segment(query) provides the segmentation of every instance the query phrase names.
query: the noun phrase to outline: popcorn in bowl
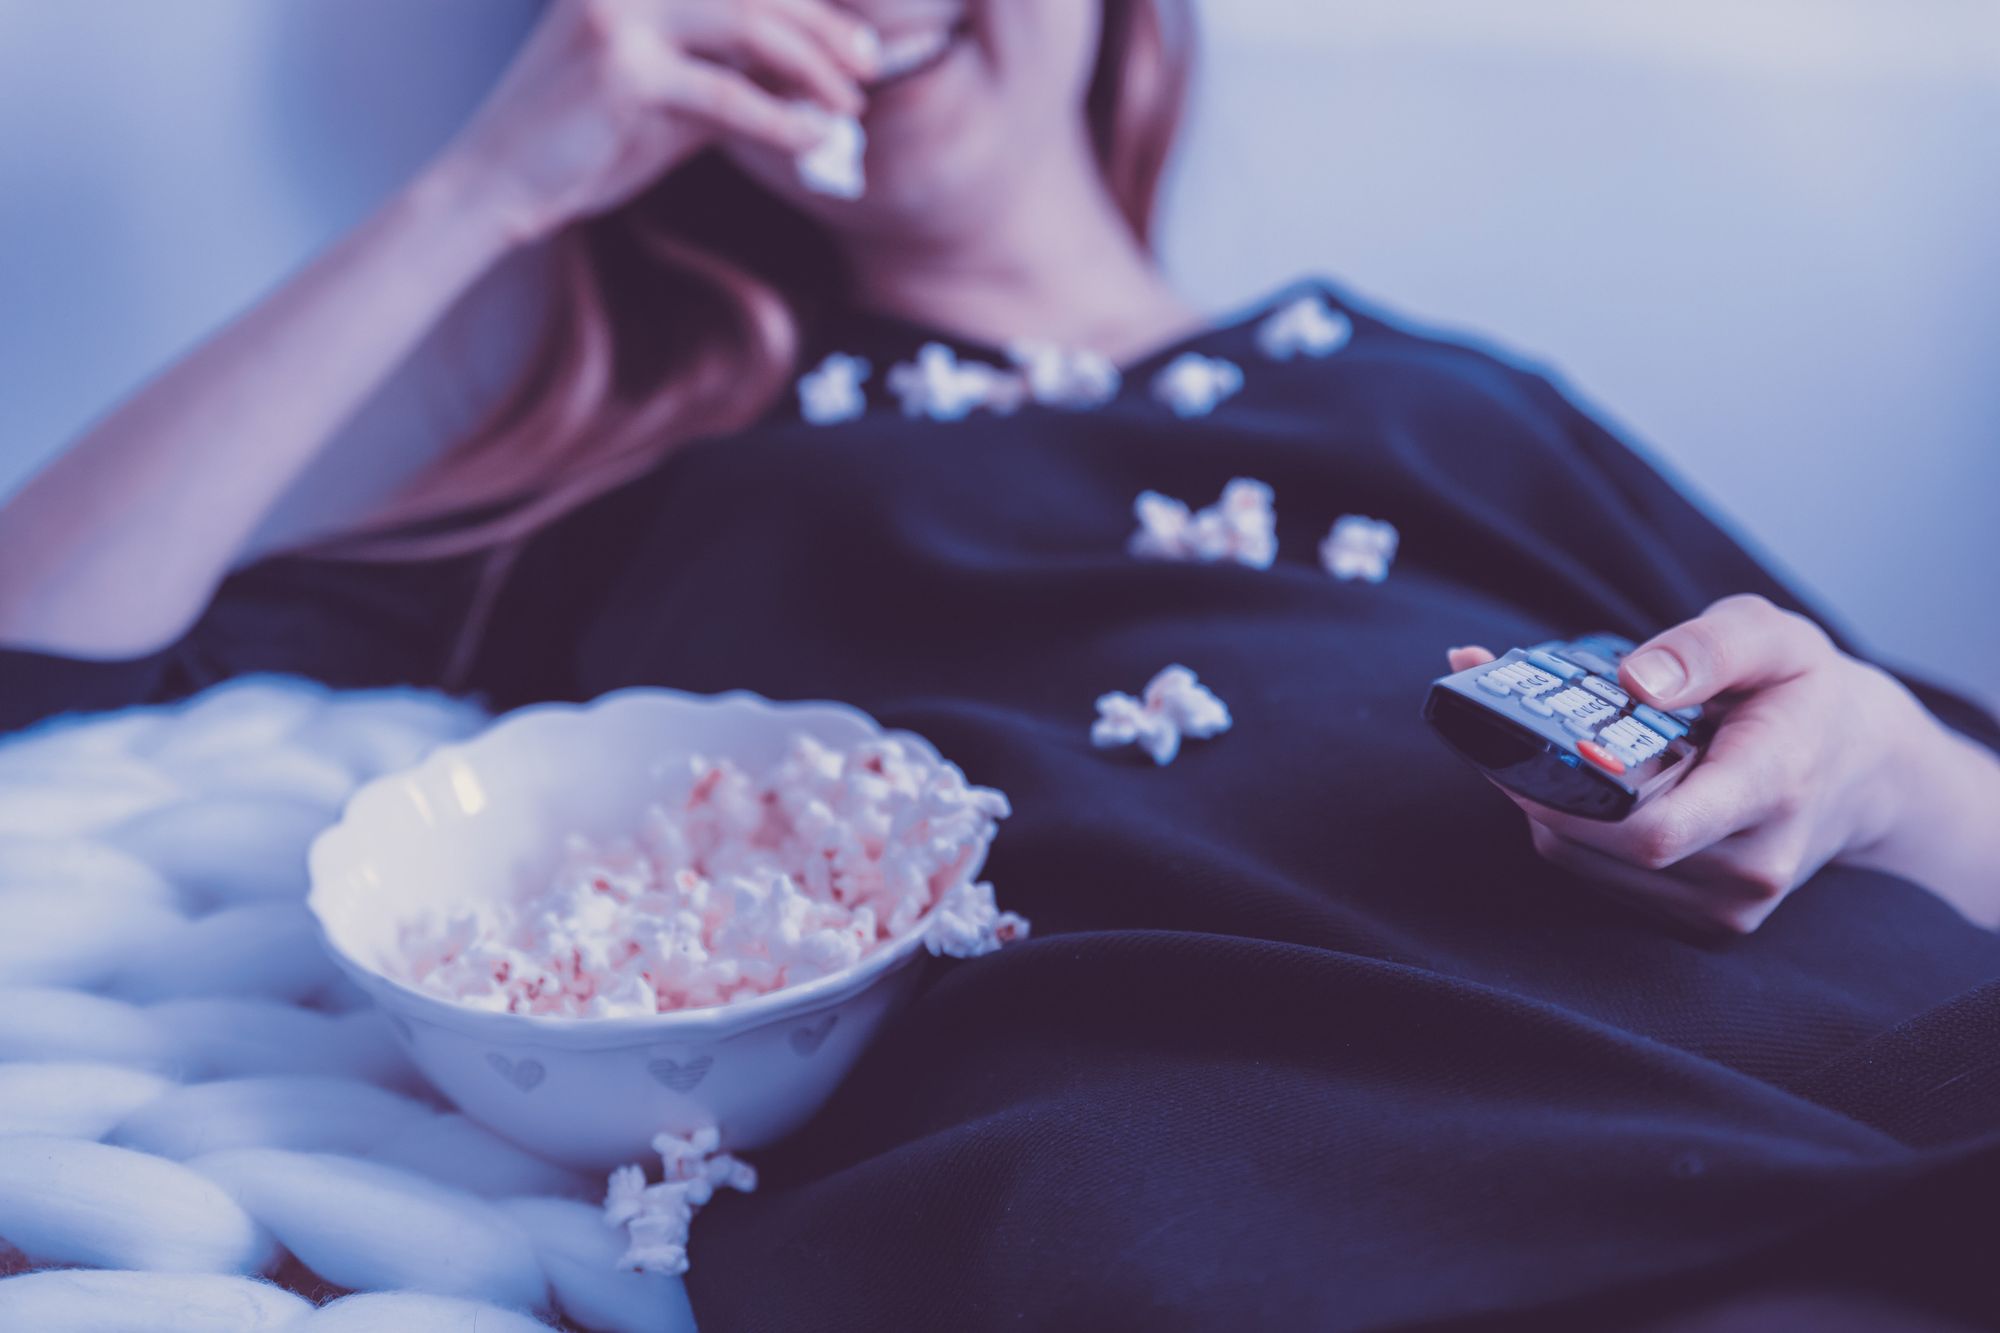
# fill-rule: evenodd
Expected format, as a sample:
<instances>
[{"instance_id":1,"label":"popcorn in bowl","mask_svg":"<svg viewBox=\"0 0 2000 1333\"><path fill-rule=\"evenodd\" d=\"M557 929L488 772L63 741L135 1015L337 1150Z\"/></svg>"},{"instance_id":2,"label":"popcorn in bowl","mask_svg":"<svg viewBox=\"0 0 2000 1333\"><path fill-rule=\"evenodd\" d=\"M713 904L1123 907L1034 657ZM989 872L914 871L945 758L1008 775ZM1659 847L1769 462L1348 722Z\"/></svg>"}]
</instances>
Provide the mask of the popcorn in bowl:
<instances>
[{"instance_id":1,"label":"popcorn in bowl","mask_svg":"<svg viewBox=\"0 0 2000 1333\"><path fill-rule=\"evenodd\" d=\"M412 1064L468 1117L539 1155L582 1172L606 1171L642 1158L657 1136L717 1132L720 1152L750 1152L795 1132L825 1103L914 984L925 952L971 956L1027 934L1027 923L999 909L980 873L1007 803L999 793L973 785L920 734L891 730L849 705L631 687L583 704L537 703L503 716L482 733L363 786L311 848L309 907L338 969L380 1006Z\"/></svg>"},{"instance_id":2,"label":"popcorn in bowl","mask_svg":"<svg viewBox=\"0 0 2000 1333\"><path fill-rule=\"evenodd\" d=\"M455 1004L498 1012L574 1018L631 1017L718 1006L841 972L896 938L923 929L929 950L967 958L1027 935L1028 922L996 907L990 885L972 884L961 875L1010 811L1004 794L968 784L955 768L890 736L839 748L799 734L781 761L756 774L727 759L690 758L676 793L649 806L638 834L602 842L574 834L553 877L514 894L407 919L387 975Z\"/></svg>"},{"instance_id":3,"label":"popcorn in bowl","mask_svg":"<svg viewBox=\"0 0 2000 1333\"><path fill-rule=\"evenodd\" d=\"M1027 935L1027 922L999 909L980 872L1008 803L998 791L972 785L920 735L890 731L851 706L637 687L579 704L534 704L361 789L312 847L310 906L334 963L382 1008L414 1066L467 1116L540 1156L581 1171L610 1171L604 1220L626 1232L625 1268L683 1272L688 1224L717 1189L754 1189L756 1172L738 1156L796 1132L836 1090L917 975L911 963L926 951L968 958ZM650 1148L661 1160L655 1181L637 1161Z\"/></svg>"}]
</instances>

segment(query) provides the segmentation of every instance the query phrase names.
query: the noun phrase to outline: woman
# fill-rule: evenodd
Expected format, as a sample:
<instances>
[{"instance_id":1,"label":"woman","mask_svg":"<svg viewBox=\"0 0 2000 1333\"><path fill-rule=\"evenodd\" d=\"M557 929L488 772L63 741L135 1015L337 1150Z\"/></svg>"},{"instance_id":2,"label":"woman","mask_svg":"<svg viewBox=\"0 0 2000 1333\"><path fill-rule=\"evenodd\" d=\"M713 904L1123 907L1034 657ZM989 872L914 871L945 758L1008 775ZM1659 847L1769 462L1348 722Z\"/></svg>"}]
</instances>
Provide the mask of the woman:
<instances>
[{"instance_id":1,"label":"woman","mask_svg":"<svg viewBox=\"0 0 2000 1333\"><path fill-rule=\"evenodd\" d=\"M925 735L1016 804L991 873L1037 939L946 975L881 1040L819 1122L764 1160L766 1188L701 1218L690 1290L713 1327L1367 1325L1567 1312L1600 1327L1667 1298L1714 1304L1760 1275L1896 1287L1921 1255L1926 1292L1965 1268L1944 1214L1983 1183L1995 1106L1977 1021L2000 966L2000 820L2000 727L1959 699L1907 686L1841 650L1761 567L1546 383L1472 350L1418 337L1305 286L1221 327L1204 326L1161 277L1145 241L1186 77L1186 15L1174 0L558 0L475 122L397 198L313 265L102 422L0 513L0 724L180 694L233 672L291 669L349 685L404 681L480 691L498 708L640 684L842 699ZM1511 646L1595 628L1654 638L1626 664L1626 684L1661 707L1726 703L1710 756L1680 788L1618 826L1510 809L1426 735L1415 709L1447 641ZM548 240L566 277L541 353L497 415L355 535L224 577L250 531L336 428L468 285L510 251ZM889 384L927 341L991 366L1016 337L1102 353L1124 368L1124 390L1089 410L1035 404L944 423L896 414ZM1272 568L1137 560L1124 550L1140 490L1205 503L1236 475L1275 489L1280 549ZM1161 768L1090 746L1091 700L1188 664L1232 707L1236 727ZM1313 562L1313 542L1347 512L1393 519L1404 554L1386 584L1334 581ZM821 141L827 113L862 115L871 143L859 201L807 191L792 159ZM801 419L792 384L833 351L869 360L866 412L836 425ZM1279 361L1258 346L1267 317L1316 292L1353 327L1340 351ZM1146 386L1190 351L1244 368L1241 391L1206 415L1169 413ZM1965 1282L1946 1294L1983 1313L1994 1297Z\"/></svg>"}]
</instances>

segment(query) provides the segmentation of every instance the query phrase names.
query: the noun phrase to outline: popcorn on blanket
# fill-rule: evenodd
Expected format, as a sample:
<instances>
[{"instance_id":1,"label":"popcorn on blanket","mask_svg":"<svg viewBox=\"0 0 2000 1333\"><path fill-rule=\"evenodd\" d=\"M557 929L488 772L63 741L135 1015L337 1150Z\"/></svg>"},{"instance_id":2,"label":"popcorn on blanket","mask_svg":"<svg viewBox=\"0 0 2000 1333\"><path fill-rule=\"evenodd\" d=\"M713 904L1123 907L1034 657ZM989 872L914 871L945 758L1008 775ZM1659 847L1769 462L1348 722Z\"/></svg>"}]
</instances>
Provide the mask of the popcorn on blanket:
<instances>
[{"instance_id":1,"label":"popcorn on blanket","mask_svg":"<svg viewBox=\"0 0 2000 1333\"><path fill-rule=\"evenodd\" d=\"M1288 362L1301 354L1315 359L1330 356L1344 348L1353 337L1352 323L1346 315L1333 310L1321 296L1313 294L1296 299L1265 319L1258 329L1257 338L1260 349L1270 359Z\"/></svg>"},{"instance_id":2,"label":"popcorn on blanket","mask_svg":"<svg viewBox=\"0 0 2000 1333\"><path fill-rule=\"evenodd\" d=\"M1357 515L1347 515L1339 518L1320 547L1321 561L1326 571L1341 581L1361 580L1376 583L1385 581L1399 544L1399 534L1393 524Z\"/></svg>"},{"instance_id":3,"label":"popcorn on blanket","mask_svg":"<svg viewBox=\"0 0 2000 1333\"><path fill-rule=\"evenodd\" d=\"M813 425L836 425L855 419L866 413L867 401L863 388L873 369L866 359L835 352L824 359L817 368L800 379L797 386L802 417Z\"/></svg>"},{"instance_id":4,"label":"popcorn on blanket","mask_svg":"<svg viewBox=\"0 0 2000 1333\"><path fill-rule=\"evenodd\" d=\"M1224 401L1241 390L1244 383L1244 374L1240 367L1227 360L1209 357L1190 351L1176 358L1156 375L1152 384L1153 395L1183 419L1206 416Z\"/></svg>"},{"instance_id":5,"label":"popcorn on blanket","mask_svg":"<svg viewBox=\"0 0 2000 1333\"><path fill-rule=\"evenodd\" d=\"M635 1164L622 1167L611 1173L603 1206L606 1225L625 1228L630 1239L619 1266L642 1272L681 1274L688 1270L687 1248L693 1215L710 1201L717 1189L728 1188L747 1193L757 1189L756 1169L740 1159L720 1151L720 1134L715 1128L705 1128L685 1137L664 1132L653 1139L653 1147L662 1157L662 1180L649 1184L643 1168Z\"/></svg>"},{"instance_id":6,"label":"popcorn on blanket","mask_svg":"<svg viewBox=\"0 0 2000 1333\"><path fill-rule=\"evenodd\" d=\"M1271 487L1253 479L1239 478L1229 481L1217 503L1192 514L1185 503L1152 491L1142 492L1133 505L1139 528L1128 543L1128 551L1139 558L1203 562L1231 561L1258 569L1269 569L1277 555L1276 521Z\"/></svg>"},{"instance_id":7,"label":"popcorn on blanket","mask_svg":"<svg viewBox=\"0 0 2000 1333\"><path fill-rule=\"evenodd\" d=\"M1091 732L1092 743L1102 749L1135 744L1159 765L1167 765L1178 755L1184 738L1206 739L1228 731L1233 722L1228 708L1214 693L1200 684L1195 673L1184 666L1172 665L1159 672L1147 686L1141 699L1119 692L1106 693L1097 700L1098 718Z\"/></svg>"}]
</instances>

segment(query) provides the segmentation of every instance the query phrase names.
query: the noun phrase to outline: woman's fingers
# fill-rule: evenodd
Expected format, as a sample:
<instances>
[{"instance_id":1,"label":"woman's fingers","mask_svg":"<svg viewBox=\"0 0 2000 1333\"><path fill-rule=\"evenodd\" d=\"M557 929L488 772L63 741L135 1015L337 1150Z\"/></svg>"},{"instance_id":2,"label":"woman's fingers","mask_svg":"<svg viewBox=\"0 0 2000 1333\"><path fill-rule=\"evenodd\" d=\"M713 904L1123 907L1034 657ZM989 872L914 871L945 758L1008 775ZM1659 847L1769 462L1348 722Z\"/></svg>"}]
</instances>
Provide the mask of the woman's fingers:
<instances>
[{"instance_id":1,"label":"woman's fingers","mask_svg":"<svg viewBox=\"0 0 2000 1333\"><path fill-rule=\"evenodd\" d=\"M1569 838L1534 820L1529 821L1534 849L1546 860L1637 907L1701 931L1749 934L1764 922L1783 897L1783 891L1768 891L1760 886L1742 882L1728 863L1704 860L1671 873L1643 869Z\"/></svg>"},{"instance_id":2,"label":"woman's fingers","mask_svg":"<svg viewBox=\"0 0 2000 1333\"><path fill-rule=\"evenodd\" d=\"M720 132L738 135L786 153L797 153L811 148L821 140L826 129L819 117L789 103L736 70L699 60L671 57L647 75L643 85L648 100L660 108L679 112Z\"/></svg>"},{"instance_id":3,"label":"woman's fingers","mask_svg":"<svg viewBox=\"0 0 2000 1333\"><path fill-rule=\"evenodd\" d=\"M865 102L860 83L874 74L874 62L866 48L867 40L853 35L857 31L873 33L857 21L849 21L818 0L707 0L691 8L674 10L673 31L688 53L733 64L764 85L789 95L810 97L840 115L858 114Z\"/></svg>"},{"instance_id":4,"label":"woman's fingers","mask_svg":"<svg viewBox=\"0 0 2000 1333\"><path fill-rule=\"evenodd\" d=\"M881 39L873 27L857 16L843 11L821 0L770 0L770 8L782 13L817 40L833 58L840 62L855 79L872 80L879 73L882 49Z\"/></svg>"},{"instance_id":5,"label":"woman's fingers","mask_svg":"<svg viewBox=\"0 0 2000 1333\"><path fill-rule=\"evenodd\" d=\"M1550 827L1567 839L1647 870L1665 870L1740 832L1782 814L1797 785L1787 770L1785 753L1745 744L1727 745L1720 736L1717 744L1674 789L1659 795L1619 822L1586 819L1557 811L1511 792L1507 793L1533 819Z\"/></svg>"},{"instance_id":6,"label":"woman's fingers","mask_svg":"<svg viewBox=\"0 0 2000 1333\"><path fill-rule=\"evenodd\" d=\"M1451 647L1447 652L1447 658L1450 670L1455 673L1496 660L1495 654L1485 648L1477 646Z\"/></svg>"},{"instance_id":7,"label":"woman's fingers","mask_svg":"<svg viewBox=\"0 0 2000 1333\"><path fill-rule=\"evenodd\" d=\"M1833 647L1822 629L1804 617L1782 609L1761 596L1743 594L1720 600L1698 617L1661 633L1629 654L1621 664L1620 679L1630 690L1655 707L1671 709L1704 703L1719 694L1742 692L1779 684L1799 676L1826 659Z\"/></svg>"},{"instance_id":8,"label":"woman's fingers","mask_svg":"<svg viewBox=\"0 0 2000 1333\"><path fill-rule=\"evenodd\" d=\"M835 59L825 44L800 26L796 20L773 9L752 9L734 17L713 47L695 46L697 53L719 55L774 86L812 98L838 115L856 115L866 106L858 75Z\"/></svg>"}]
</instances>

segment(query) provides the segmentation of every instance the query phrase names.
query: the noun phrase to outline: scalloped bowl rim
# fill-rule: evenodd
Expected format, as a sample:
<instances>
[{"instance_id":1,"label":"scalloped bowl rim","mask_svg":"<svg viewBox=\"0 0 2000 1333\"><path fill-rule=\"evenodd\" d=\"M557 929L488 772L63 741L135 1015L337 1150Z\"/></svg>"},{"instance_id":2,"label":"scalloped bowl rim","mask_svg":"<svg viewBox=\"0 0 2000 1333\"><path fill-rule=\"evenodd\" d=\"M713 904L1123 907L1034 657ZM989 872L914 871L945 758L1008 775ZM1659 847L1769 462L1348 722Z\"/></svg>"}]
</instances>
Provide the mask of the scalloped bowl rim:
<instances>
[{"instance_id":1,"label":"scalloped bowl rim","mask_svg":"<svg viewBox=\"0 0 2000 1333\"><path fill-rule=\"evenodd\" d=\"M314 838L308 852L311 886L306 903L323 947L340 968L381 1004L454 1031L520 1044L600 1047L665 1043L680 1039L711 1040L795 1015L801 1009L830 1007L861 991L910 958L923 945L923 922L846 968L764 994L719 1005L656 1014L601 1017L530 1015L475 1009L430 994L385 973L349 953L336 938L322 910L323 865L345 858L343 848L366 831L355 815L362 806L391 798L383 794L412 775L472 760L518 731L577 723L600 714L666 705L778 715L828 713L859 723L875 735L915 746L927 757L963 776L927 739L911 731L885 728L875 718L854 706L829 700L772 700L746 689L706 695L663 687L638 686L615 690L585 703L549 702L527 705L504 714L473 737L436 747L416 765L371 779L351 793L338 819ZM960 871L965 878L977 878L987 857L985 848Z\"/></svg>"}]
</instances>

